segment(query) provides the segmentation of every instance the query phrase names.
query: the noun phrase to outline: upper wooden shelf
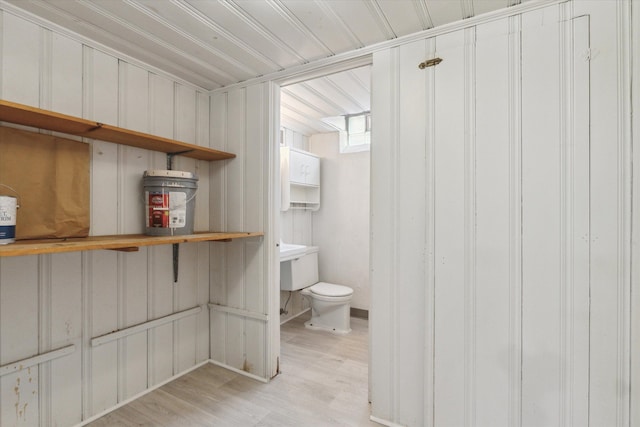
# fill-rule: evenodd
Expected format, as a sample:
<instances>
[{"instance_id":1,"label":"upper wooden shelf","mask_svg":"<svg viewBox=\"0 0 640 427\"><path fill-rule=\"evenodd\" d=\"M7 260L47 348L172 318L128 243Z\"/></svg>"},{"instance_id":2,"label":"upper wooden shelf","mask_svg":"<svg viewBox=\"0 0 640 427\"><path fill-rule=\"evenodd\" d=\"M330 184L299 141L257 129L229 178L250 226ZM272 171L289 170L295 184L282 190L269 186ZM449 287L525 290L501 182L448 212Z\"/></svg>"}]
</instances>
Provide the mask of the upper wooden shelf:
<instances>
[{"instance_id":1,"label":"upper wooden shelf","mask_svg":"<svg viewBox=\"0 0 640 427\"><path fill-rule=\"evenodd\" d=\"M195 159L209 161L230 159L235 157L235 154L225 152L170 139L139 132L71 116L7 101L0 100L0 121L2 121L95 139L151 150L163 152L170 154L178 154Z\"/></svg>"},{"instance_id":2,"label":"upper wooden shelf","mask_svg":"<svg viewBox=\"0 0 640 427\"><path fill-rule=\"evenodd\" d=\"M20 256L93 250L113 250L129 252L137 251L139 247L180 243L211 241L229 241L235 239L264 236L262 232L204 232L190 235L170 236L124 235L97 236L82 238L31 240L24 240L5 245L0 245L0 257Z\"/></svg>"}]
</instances>

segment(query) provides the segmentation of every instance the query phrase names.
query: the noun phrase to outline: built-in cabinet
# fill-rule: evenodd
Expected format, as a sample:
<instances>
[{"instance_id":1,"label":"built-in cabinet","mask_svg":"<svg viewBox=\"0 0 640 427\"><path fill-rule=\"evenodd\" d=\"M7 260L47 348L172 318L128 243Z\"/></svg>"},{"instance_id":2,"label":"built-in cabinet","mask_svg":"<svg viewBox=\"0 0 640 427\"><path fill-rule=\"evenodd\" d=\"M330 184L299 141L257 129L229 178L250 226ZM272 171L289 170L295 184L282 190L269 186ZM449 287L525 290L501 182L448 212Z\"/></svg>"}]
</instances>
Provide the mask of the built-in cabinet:
<instances>
[{"instance_id":1,"label":"built-in cabinet","mask_svg":"<svg viewBox=\"0 0 640 427\"><path fill-rule=\"evenodd\" d=\"M320 206L320 158L312 153L288 147L281 147L281 156L282 211L293 209L318 210Z\"/></svg>"}]
</instances>

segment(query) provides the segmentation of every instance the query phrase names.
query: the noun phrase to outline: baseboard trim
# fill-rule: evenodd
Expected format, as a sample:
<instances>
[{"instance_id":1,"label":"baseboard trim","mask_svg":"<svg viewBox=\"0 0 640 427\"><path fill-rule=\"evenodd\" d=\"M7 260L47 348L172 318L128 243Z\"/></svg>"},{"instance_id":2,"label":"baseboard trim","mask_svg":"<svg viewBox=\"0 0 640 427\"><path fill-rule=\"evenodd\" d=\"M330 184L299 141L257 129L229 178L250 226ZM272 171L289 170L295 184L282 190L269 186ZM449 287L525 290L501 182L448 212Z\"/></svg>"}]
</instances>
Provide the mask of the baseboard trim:
<instances>
[{"instance_id":1,"label":"baseboard trim","mask_svg":"<svg viewBox=\"0 0 640 427\"><path fill-rule=\"evenodd\" d=\"M385 426L392 427L405 427L405 426L388 421L371 415L370 420L374 422Z\"/></svg>"},{"instance_id":2,"label":"baseboard trim","mask_svg":"<svg viewBox=\"0 0 640 427\"><path fill-rule=\"evenodd\" d=\"M234 372L247 377L258 381L264 383L268 383L270 379L266 379L242 370L233 367L226 364L215 361L210 359L209 362L213 364Z\"/></svg>"}]
</instances>

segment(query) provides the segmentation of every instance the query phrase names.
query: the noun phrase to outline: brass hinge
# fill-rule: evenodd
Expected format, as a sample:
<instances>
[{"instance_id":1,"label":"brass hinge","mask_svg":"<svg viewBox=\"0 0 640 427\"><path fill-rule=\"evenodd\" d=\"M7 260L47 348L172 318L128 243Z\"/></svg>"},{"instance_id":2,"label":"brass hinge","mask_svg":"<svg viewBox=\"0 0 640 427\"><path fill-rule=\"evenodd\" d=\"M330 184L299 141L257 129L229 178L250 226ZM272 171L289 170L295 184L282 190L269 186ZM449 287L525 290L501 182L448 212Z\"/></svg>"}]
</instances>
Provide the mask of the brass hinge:
<instances>
[{"instance_id":1,"label":"brass hinge","mask_svg":"<svg viewBox=\"0 0 640 427\"><path fill-rule=\"evenodd\" d=\"M418 67L421 69L425 69L425 68L437 65L443 61L441 58L434 58L425 61L419 64Z\"/></svg>"}]
</instances>

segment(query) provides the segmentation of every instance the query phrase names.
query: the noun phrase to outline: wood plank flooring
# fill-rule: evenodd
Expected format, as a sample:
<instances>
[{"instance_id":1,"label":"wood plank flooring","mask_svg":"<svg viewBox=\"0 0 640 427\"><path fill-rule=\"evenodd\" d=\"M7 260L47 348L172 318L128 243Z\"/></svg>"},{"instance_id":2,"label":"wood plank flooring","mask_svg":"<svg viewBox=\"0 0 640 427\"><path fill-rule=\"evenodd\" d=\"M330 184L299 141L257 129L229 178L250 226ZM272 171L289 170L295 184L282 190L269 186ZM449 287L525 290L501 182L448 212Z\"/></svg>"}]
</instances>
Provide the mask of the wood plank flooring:
<instances>
[{"instance_id":1,"label":"wood plank flooring","mask_svg":"<svg viewBox=\"0 0 640 427\"><path fill-rule=\"evenodd\" d=\"M369 420L368 387L368 324L365 319L351 318L352 333L342 336L305 329L304 322L310 317L309 312L281 326L281 373L267 385L211 364L205 365L87 425L94 427L107 427L157 426L168 427L203 426L254 426L259 427L312 426L378 426Z\"/></svg>"}]
</instances>

